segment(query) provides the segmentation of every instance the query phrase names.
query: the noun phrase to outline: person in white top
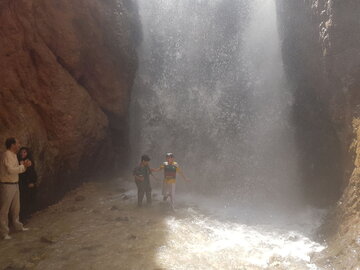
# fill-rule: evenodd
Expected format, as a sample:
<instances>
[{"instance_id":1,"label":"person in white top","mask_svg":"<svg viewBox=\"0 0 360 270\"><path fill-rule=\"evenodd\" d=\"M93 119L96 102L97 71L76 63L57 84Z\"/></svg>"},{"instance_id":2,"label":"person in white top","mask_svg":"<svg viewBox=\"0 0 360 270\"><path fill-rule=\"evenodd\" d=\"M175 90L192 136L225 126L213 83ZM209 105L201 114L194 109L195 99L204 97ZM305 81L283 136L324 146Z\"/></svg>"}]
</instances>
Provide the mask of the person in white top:
<instances>
[{"instance_id":1,"label":"person in white top","mask_svg":"<svg viewBox=\"0 0 360 270\"><path fill-rule=\"evenodd\" d=\"M5 143L6 149L7 149L2 155L0 159L0 236L4 239L12 239L9 235L8 217L10 211L10 216L15 230L20 231L27 231L28 229L23 227L23 224L19 220L20 205L19 188L18 181L19 183L19 174L25 172L26 168L32 166L31 161L27 160L23 161L19 164L18 160L16 155L20 148L19 142L14 138L8 138Z\"/></svg>"}]
</instances>

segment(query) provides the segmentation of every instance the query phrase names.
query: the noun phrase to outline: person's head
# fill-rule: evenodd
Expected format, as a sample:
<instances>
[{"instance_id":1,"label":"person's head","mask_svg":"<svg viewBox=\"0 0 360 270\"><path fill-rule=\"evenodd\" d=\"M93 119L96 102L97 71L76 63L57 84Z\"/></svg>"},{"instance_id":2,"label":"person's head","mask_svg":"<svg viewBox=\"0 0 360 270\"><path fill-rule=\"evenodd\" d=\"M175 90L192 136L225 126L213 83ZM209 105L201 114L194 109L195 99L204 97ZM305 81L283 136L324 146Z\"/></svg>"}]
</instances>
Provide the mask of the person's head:
<instances>
[{"instance_id":1,"label":"person's head","mask_svg":"<svg viewBox=\"0 0 360 270\"><path fill-rule=\"evenodd\" d=\"M141 158L141 163L144 165L148 165L149 161L150 161L150 157L147 155L142 155Z\"/></svg>"},{"instance_id":2,"label":"person's head","mask_svg":"<svg viewBox=\"0 0 360 270\"><path fill-rule=\"evenodd\" d=\"M165 158L166 156L166 161L170 163L174 162L174 157L173 153L166 153L166 154Z\"/></svg>"},{"instance_id":3,"label":"person's head","mask_svg":"<svg viewBox=\"0 0 360 270\"><path fill-rule=\"evenodd\" d=\"M19 155L21 159L25 160L25 159L29 158L29 152L28 148L24 147L21 147L19 151Z\"/></svg>"},{"instance_id":4,"label":"person's head","mask_svg":"<svg viewBox=\"0 0 360 270\"><path fill-rule=\"evenodd\" d=\"M17 153L19 151L20 145L19 141L16 138L12 137L11 138L7 138L5 142L6 149L11 151L15 153Z\"/></svg>"}]
</instances>

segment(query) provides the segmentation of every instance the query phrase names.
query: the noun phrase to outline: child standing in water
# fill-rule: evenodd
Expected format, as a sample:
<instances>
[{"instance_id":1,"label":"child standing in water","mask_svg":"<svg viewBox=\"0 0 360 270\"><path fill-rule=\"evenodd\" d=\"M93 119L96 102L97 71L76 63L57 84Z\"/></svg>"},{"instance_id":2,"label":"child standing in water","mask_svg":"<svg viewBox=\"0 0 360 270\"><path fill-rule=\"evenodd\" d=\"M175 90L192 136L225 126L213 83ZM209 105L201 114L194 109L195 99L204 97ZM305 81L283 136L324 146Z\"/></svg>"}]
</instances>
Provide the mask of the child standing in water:
<instances>
[{"instance_id":1,"label":"child standing in water","mask_svg":"<svg viewBox=\"0 0 360 270\"><path fill-rule=\"evenodd\" d=\"M140 165L135 168L133 172L135 182L137 186L138 190L138 207L142 206L143 199L145 194L146 194L146 198L148 206L149 204L150 206L152 201L151 194L151 189L150 180L151 168L150 170L149 165L150 157L147 155L142 155Z\"/></svg>"},{"instance_id":2,"label":"child standing in water","mask_svg":"<svg viewBox=\"0 0 360 270\"><path fill-rule=\"evenodd\" d=\"M178 164L174 159L174 155L171 153L167 153L166 156L166 161L157 169L155 169L151 170L155 172L159 171L164 170L164 176L163 187L162 191L163 199L165 202L170 196L170 205L172 210L174 210L175 192L176 178L176 174L179 173L185 181L190 181L189 179L185 177L183 173L180 169Z\"/></svg>"}]
</instances>

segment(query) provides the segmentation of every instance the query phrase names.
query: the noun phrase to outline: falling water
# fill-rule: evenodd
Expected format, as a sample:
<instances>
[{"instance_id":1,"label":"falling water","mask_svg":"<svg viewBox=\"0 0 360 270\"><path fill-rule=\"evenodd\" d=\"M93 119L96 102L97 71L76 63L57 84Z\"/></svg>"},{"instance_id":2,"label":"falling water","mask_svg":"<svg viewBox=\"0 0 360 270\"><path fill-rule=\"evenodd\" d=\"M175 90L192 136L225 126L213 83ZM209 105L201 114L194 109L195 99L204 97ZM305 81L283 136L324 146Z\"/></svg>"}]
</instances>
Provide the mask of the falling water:
<instances>
[{"instance_id":1,"label":"falling water","mask_svg":"<svg viewBox=\"0 0 360 270\"><path fill-rule=\"evenodd\" d=\"M193 181L187 185L179 182L178 186L183 204L193 204L202 209L198 212L188 208L183 220L167 219L170 229L177 228L176 236L170 233L170 245L163 248L159 261L172 266L172 258L188 257L188 253L179 249L182 244L197 254L189 263L213 260L218 269L243 269L235 266L244 265L258 269L270 267L272 258L280 256L278 269L312 269L313 265L309 264L309 254L323 248L307 238L319 224L321 217L317 211L308 208L302 199L301 182L297 169L297 156L291 119L292 95L285 78L281 54L281 46L277 28L274 0L239 1L229 0L138 0L144 39L139 50L140 65L132 96L131 115L131 134L134 163L142 153L151 154L153 167L161 163L165 152L173 152L184 171ZM214 214L216 218L201 213L201 211ZM258 227L253 224L264 224L271 227ZM302 227L302 231L293 236L294 231ZM170 269L183 269L173 265ZM237 255L238 260L230 259Z\"/></svg>"},{"instance_id":2,"label":"falling water","mask_svg":"<svg viewBox=\"0 0 360 270\"><path fill-rule=\"evenodd\" d=\"M275 8L273 1L265 0L254 1L251 5L245 1L230 1L226 0L198 1L185 0L181 1L139 1L140 12L143 29L143 44L139 51L141 63L133 95L132 114L132 143L136 159L144 151L155 158L155 163L159 163L165 152L174 152L186 172L193 180L198 192L220 194L228 199L261 204L270 200L274 202L297 201L300 193L296 168L296 159L291 122L289 118L292 100L290 92L286 87L282 65L278 32L276 26Z\"/></svg>"}]
</instances>

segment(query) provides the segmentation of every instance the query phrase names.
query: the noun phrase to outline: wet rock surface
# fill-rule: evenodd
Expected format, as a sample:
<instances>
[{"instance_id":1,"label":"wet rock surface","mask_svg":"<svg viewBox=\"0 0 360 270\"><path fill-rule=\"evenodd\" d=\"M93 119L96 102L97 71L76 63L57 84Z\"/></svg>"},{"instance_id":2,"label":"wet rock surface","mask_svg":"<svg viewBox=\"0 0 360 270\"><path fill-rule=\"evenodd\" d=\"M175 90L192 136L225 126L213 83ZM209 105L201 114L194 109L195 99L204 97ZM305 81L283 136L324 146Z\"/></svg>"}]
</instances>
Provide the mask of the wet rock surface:
<instances>
[{"instance_id":1,"label":"wet rock surface","mask_svg":"<svg viewBox=\"0 0 360 270\"><path fill-rule=\"evenodd\" d=\"M360 247L356 243L360 229L360 219L359 215L360 203L360 127L360 22L359 18L360 10L360 2L356 0L342 1L316 0L304 1L290 0L292 1L277 0L280 30L283 38L283 56L290 82L295 85L296 100L295 109L295 118L306 131L301 135L302 149L306 149L309 157L303 167L310 182L309 187L315 191L315 196L319 198L330 196L337 203L327 225L323 227L325 234L330 237L329 254L323 261L324 265L330 262L336 261L335 269L357 269L360 265Z\"/></svg>"},{"instance_id":2,"label":"wet rock surface","mask_svg":"<svg viewBox=\"0 0 360 270\"><path fill-rule=\"evenodd\" d=\"M129 199L125 201L121 200L124 194L113 191L121 184L114 182L105 184L89 182L67 194L62 201L35 214L26 225L31 231L11 234L14 239L0 242L0 261L1 269L137 269L243 269L251 270L270 269L303 270L316 269L309 257L313 253L318 253L323 248L304 235L292 230L284 230L268 224L247 225L236 219L230 221L215 215L210 211L204 212L191 206L185 202L180 203L174 214L160 200L154 199L152 207L142 208L136 207L136 192L133 188L125 192ZM80 202L83 206L76 211L69 211L78 195L93 199ZM112 209L114 205L122 209L120 216L118 211ZM159 194L156 185L154 193Z\"/></svg>"},{"instance_id":3,"label":"wet rock surface","mask_svg":"<svg viewBox=\"0 0 360 270\"><path fill-rule=\"evenodd\" d=\"M146 232L140 227L134 227L134 222L138 222L143 218L153 214L144 212L136 209L133 201L127 203L122 200L122 193L110 192L112 188L107 189L97 183L88 183L71 192L59 203L51 206L41 212L35 214L27 225L31 230L27 232L12 234L13 238L11 241L1 241L0 250L1 256L0 265L6 267L2 269L103 269L107 267L119 269L128 269L118 260L115 267L113 260L104 263L101 258L93 267L90 262L77 261L92 255L105 259L109 257L108 251L116 252L110 256L114 256L120 252L124 254L119 257L132 259L131 251L125 254L128 247L127 241L133 241ZM114 206L115 203L123 208L124 215L118 216L119 206ZM83 204L81 208L73 206L76 201ZM85 198L90 196L93 200L77 200L77 198ZM124 222L130 225L123 226ZM131 212L132 219L129 218ZM116 182L113 186L117 186Z\"/></svg>"},{"instance_id":4,"label":"wet rock surface","mask_svg":"<svg viewBox=\"0 0 360 270\"><path fill-rule=\"evenodd\" d=\"M80 202L80 201L84 201L85 199L85 197L80 195L75 197L75 201Z\"/></svg>"},{"instance_id":5,"label":"wet rock surface","mask_svg":"<svg viewBox=\"0 0 360 270\"><path fill-rule=\"evenodd\" d=\"M51 244L55 243L55 239L54 241L51 236L42 236L40 239L40 241L44 243Z\"/></svg>"}]
</instances>

